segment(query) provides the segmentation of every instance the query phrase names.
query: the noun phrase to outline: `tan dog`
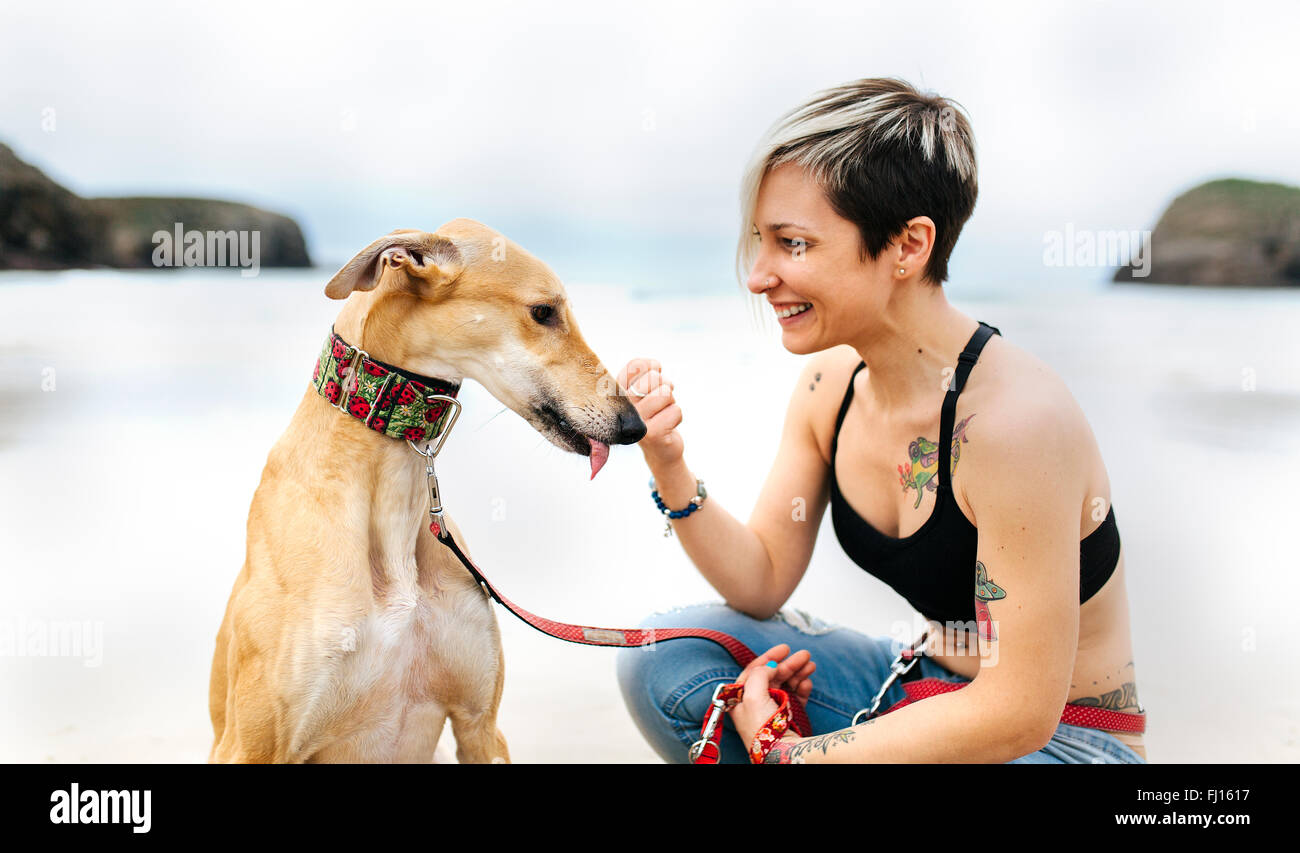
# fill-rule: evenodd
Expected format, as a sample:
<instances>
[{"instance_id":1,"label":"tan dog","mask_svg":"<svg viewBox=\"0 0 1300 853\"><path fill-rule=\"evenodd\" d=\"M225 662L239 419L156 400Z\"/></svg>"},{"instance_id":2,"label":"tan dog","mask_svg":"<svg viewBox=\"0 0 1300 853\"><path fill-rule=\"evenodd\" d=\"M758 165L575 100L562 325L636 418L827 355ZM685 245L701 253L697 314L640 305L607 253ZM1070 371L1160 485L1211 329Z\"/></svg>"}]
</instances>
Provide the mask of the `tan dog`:
<instances>
[{"instance_id":1,"label":"tan dog","mask_svg":"<svg viewBox=\"0 0 1300 853\"><path fill-rule=\"evenodd\" d=\"M270 452L248 519L246 564L237 578L218 634L210 683L210 711L216 737L208 760L224 762L386 761L429 762L449 716L460 762L507 762L509 750L495 722L504 679L500 637L492 603L453 554L431 534L424 463L406 442L374 431L336 408L309 386L286 432ZM472 220L456 219L433 233L398 230L368 246L327 283L326 295L347 301L334 324L337 334L379 360L417 374L456 382L472 378L559 447L592 457L593 478L613 445L637 442L646 426L580 334L560 282L547 266L502 235ZM468 555L457 525L447 516L448 528Z\"/></svg>"}]
</instances>

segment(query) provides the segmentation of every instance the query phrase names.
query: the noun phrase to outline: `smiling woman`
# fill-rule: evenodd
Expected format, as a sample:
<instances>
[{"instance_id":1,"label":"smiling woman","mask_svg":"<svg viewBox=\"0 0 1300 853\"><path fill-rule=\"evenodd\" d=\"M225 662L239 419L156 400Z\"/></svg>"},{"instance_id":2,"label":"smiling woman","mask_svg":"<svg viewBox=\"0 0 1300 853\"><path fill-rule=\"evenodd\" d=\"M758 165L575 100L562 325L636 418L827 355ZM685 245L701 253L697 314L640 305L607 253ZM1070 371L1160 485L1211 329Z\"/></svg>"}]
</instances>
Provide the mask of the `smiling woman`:
<instances>
[{"instance_id":1,"label":"smiling woman","mask_svg":"<svg viewBox=\"0 0 1300 853\"><path fill-rule=\"evenodd\" d=\"M949 258L978 196L975 144L970 122L957 103L894 79L866 79L825 90L779 119L759 145L743 177L738 273L750 292L765 299L778 318L784 348L809 358L790 399L777 457L747 525L712 500L670 522L687 553L726 604L655 615L644 628L702 625L732 634L762 654L744 672L705 641L684 640L655 655L620 654L619 677L626 703L640 730L666 761L684 761L716 684L740 680L750 689L730 711L722 759L744 761L755 743L766 747L766 761L1144 762L1121 548L1107 474L1089 424L1065 385L1042 360L1004 340L998 329L952 308L945 295ZM838 541L853 560L902 594L931 625L919 645L923 660L896 683L888 676L899 642L835 626L806 632L782 610L808 567L821 519L829 505ZM664 504L674 510L688 503L699 482L682 457L681 412L656 360L635 358L620 375L649 431L640 443ZM814 732L772 737L770 684L804 703ZM878 699L888 712L855 726L855 713Z\"/></svg>"}]
</instances>

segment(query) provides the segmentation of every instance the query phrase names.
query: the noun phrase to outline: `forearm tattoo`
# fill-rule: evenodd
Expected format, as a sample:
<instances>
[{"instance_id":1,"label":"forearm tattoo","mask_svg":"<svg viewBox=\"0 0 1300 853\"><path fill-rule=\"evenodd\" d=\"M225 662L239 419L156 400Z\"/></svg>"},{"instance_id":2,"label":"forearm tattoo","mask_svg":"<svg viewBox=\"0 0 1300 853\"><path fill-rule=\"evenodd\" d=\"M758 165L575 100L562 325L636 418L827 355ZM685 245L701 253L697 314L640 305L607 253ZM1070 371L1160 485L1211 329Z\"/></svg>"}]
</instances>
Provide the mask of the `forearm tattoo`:
<instances>
[{"instance_id":1,"label":"forearm tattoo","mask_svg":"<svg viewBox=\"0 0 1300 853\"><path fill-rule=\"evenodd\" d=\"M984 640L993 641L997 639L995 627L987 603L991 601L1005 599L1007 592L989 579L987 569L981 561L976 562L975 605L979 635Z\"/></svg>"},{"instance_id":2,"label":"forearm tattoo","mask_svg":"<svg viewBox=\"0 0 1300 853\"><path fill-rule=\"evenodd\" d=\"M908 447L908 462L898 466L899 480L904 492L914 488L917 492L914 509L919 508L925 491L935 492L938 484L938 471L939 445L919 435ZM960 444L969 441L965 434L967 424L974 416L973 412L954 426L950 458L950 477L954 476L960 455Z\"/></svg>"},{"instance_id":3,"label":"forearm tattoo","mask_svg":"<svg viewBox=\"0 0 1300 853\"><path fill-rule=\"evenodd\" d=\"M826 756L832 748L853 742L857 730L850 728L823 735L795 740L782 740L776 743L768 753L763 763L770 764L805 764L805 756L813 752L819 751Z\"/></svg>"}]
</instances>

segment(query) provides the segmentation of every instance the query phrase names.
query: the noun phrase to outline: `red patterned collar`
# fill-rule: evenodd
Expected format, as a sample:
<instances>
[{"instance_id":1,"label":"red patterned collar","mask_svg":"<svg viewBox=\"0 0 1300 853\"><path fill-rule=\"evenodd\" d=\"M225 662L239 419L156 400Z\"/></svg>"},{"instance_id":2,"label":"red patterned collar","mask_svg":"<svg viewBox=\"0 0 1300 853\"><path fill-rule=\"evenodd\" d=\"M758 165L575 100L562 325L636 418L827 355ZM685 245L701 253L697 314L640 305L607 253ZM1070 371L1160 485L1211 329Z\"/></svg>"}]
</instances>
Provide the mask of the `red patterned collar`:
<instances>
[{"instance_id":1,"label":"red patterned collar","mask_svg":"<svg viewBox=\"0 0 1300 853\"><path fill-rule=\"evenodd\" d=\"M352 416L374 431L413 442L432 440L441 434L452 407L446 400L430 399L436 395L455 398L459 390L459 383L419 375L374 359L365 351L346 342L331 328L316 363L312 379L313 388L340 411Z\"/></svg>"}]
</instances>

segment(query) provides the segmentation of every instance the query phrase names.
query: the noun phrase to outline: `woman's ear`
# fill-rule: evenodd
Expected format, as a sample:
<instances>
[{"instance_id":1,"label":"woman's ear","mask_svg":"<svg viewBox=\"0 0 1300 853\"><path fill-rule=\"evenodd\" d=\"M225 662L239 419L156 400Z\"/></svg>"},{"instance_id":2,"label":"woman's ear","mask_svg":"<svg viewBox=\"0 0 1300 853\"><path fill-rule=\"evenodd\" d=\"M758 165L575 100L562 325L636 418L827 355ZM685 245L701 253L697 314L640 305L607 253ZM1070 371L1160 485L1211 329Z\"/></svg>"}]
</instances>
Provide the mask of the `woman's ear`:
<instances>
[{"instance_id":1,"label":"woman's ear","mask_svg":"<svg viewBox=\"0 0 1300 853\"><path fill-rule=\"evenodd\" d=\"M352 292L373 290L387 271L392 270L399 284L417 289L426 285L438 285L455 278L462 270L461 255L453 242L436 234L410 229L399 229L371 243L338 271L325 286L325 294L334 299L346 299Z\"/></svg>"}]
</instances>

